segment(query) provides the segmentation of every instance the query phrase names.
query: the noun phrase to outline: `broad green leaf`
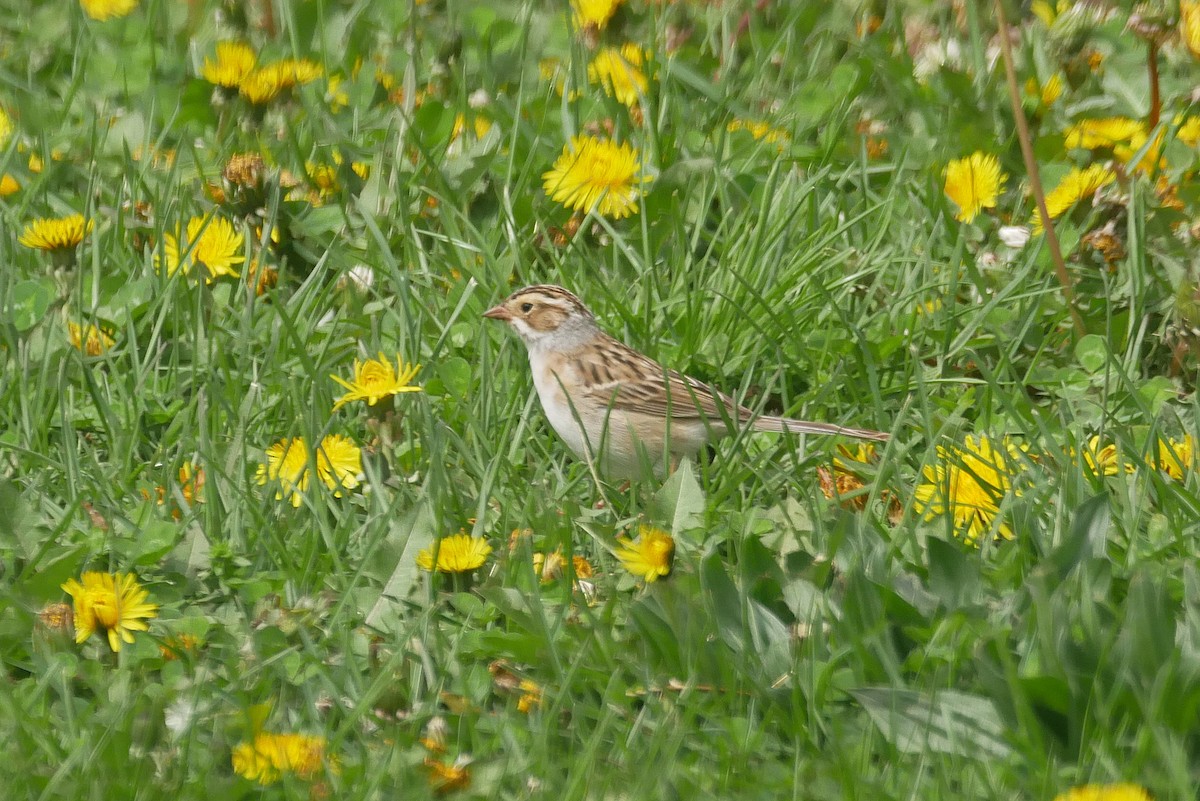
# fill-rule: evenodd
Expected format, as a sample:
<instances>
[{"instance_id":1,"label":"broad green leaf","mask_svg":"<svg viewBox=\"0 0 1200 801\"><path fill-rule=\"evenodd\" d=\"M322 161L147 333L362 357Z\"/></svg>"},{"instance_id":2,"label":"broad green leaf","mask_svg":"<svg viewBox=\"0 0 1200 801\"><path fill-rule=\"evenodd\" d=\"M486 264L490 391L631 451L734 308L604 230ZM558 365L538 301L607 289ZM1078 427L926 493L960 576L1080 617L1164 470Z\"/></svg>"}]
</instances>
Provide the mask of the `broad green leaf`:
<instances>
[{"instance_id":1,"label":"broad green leaf","mask_svg":"<svg viewBox=\"0 0 1200 801\"><path fill-rule=\"evenodd\" d=\"M54 284L50 279L20 281L12 287L8 312L9 320L19 332L27 331L43 320L55 296Z\"/></svg>"},{"instance_id":2,"label":"broad green leaf","mask_svg":"<svg viewBox=\"0 0 1200 801\"><path fill-rule=\"evenodd\" d=\"M951 690L930 694L917 691L887 687L864 687L849 692L862 705L888 742L903 753L920 755L932 752L974 759L983 757L1006 758L1012 751L1006 741L1004 727L991 701L979 696Z\"/></svg>"},{"instance_id":3,"label":"broad green leaf","mask_svg":"<svg viewBox=\"0 0 1200 801\"><path fill-rule=\"evenodd\" d=\"M698 542L704 541L703 531L705 500L703 493L696 479L694 469L689 460L683 460L653 499L656 518L668 524L668 529L673 537L689 532L693 532L692 539Z\"/></svg>"},{"instance_id":4,"label":"broad green leaf","mask_svg":"<svg viewBox=\"0 0 1200 801\"><path fill-rule=\"evenodd\" d=\"M1081 338L1075 346L1075 355L1081 366L1090 373L1097 373L1103 369L1109 358L1109 350L1107 341L1104 337L1094 334L1090 334Z\"/></svg>"}]
</instances>

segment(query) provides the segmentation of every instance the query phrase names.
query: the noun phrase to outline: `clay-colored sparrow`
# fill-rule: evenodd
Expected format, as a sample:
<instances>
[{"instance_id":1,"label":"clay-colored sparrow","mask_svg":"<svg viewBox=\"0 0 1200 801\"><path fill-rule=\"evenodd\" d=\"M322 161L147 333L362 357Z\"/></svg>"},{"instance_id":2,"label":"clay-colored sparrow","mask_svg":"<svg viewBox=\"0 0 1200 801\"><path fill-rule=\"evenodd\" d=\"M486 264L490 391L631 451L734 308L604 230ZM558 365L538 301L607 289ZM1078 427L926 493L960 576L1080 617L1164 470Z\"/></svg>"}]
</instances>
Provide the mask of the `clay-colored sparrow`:
<instances>
[{"instance_id":1,"label":"clay-colored sparrow","mask_svg":"<svg viewBox=\"0 0 1200 801\"><path fill-rule=\"evenodd\" d=\"M483 316L508 323L526 343L537 393L551 426L578 457L595 464L606 477L621 479L645 477L648 467L659 474L682 457L693 457L707 442L731 434L739 426L749 426L758 431L841 435L883 441L889 438L887 433L773 416L758 416L726 395L698 381L656 363L602 332L590 310L571 292L554 285L532 285L515 292Z\"/></svg>"}]
</instances>

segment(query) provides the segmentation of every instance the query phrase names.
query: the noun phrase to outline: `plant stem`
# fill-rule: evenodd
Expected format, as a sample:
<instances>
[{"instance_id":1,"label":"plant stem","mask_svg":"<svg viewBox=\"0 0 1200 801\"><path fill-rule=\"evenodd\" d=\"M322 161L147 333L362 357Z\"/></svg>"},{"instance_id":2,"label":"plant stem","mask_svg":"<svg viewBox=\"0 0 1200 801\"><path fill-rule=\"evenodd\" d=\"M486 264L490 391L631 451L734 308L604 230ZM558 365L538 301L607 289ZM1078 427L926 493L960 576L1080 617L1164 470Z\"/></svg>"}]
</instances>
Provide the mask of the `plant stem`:
<instances>
[{"instance_id":1,"label":"plant stem","mask_svg":"<svg viewBox=\"0 0 1200 801\"><path fill-rule=\"evenodd\" d=\"M1083 335L1087 330L1075 304L1074 287L1063 258L1059 242L1045 203L1045 197L1032 147L1028 125L1021 102L1020 92L1016 78L1008 25L1003 6L1003 0L996 0L1001 51L1004 63L1010 99L1022 154L1034 198L1054 265L1056 275L1077 335Z\"/></svg>"}]
</instances>

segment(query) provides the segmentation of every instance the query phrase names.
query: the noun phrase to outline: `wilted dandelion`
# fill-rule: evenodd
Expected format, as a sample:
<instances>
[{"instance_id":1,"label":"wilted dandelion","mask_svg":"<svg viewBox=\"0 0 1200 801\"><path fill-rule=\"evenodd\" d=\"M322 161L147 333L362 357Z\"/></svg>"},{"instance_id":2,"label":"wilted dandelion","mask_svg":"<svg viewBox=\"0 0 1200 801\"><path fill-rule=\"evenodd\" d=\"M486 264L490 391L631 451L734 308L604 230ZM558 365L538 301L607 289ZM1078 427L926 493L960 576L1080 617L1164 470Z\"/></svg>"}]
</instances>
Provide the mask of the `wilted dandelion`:
<instances>
[{"instance_id":1,"label":"wilted dandelion","mask_svg":"<svg viewBox=\"0 0 1200 801\"><path fill-rule=\"evenodd\" d=\"M526 679L520 681L519 688L522 694L517 703L517 708L519 712L527 714L534 708L541 705L543 698L543 691L540 685L531 680Z\"/></svg>"},{"instance_id":2,"label":"wilted dandelion","mask_svg":"<svg viewBox=\"0 0 1200 801\"><path fill-rule=\"evenodd\" d=\"M158 606L148 602L148 592L140 586L132 574L120 573L84 572L80 581L69 579L61 588L72 597L74 604L73 611L77 643L82 643L97 631L106 632L110 648L115 652L119 651L123 642L129 644L134 642L133 632L149 630L146 620L156 617Z\"/></svg>"},{"instance_id":3,"label":"wilted dandelion","mask_svg":"<svg viewBox=\"0 0 1200 801\"><path fill-rule=\"evenodd\" d=\"M258 258L253 258L246 269L245 278L247 285L254 287L256 296L261 297L277 285L279 277L279 271L274 267L264 263Z\"/></svg>"},{"instance_id":4,"label":"wilted dandelion","mask_svg":"<svg viewBox=\"0 0 1200 801\"><path fill-rule=\"evenodd\" d=\"M481 567L485 562L492 549L485 539L473 537L463 532L442 538L426 549L419 551L416 561L419 567L429 572L456 573L464 573Z\"/></svg>"},{"instance_id":5,"label":"wilted dandelion","mask_svg":"<svg viewBox=\"0 0 1200 801\"><path fill-rule=\"evenodd\" d=\"M665 531L648 525L639 525L639 537L636 542L623 537L618 539L619 548L614 553L627 571L649 583L670 574L675 546L673 538Z\"/></svg>"},{"instance_id":6,"label":"wilted dandelion","mask_svg":"<svg viewBox=\"0 0 1200 801\"><path fill-rule=\"evenodd\" d=\"M998 159L993 155L978 151L967 157L951 161L946 167L944 193L960 208L956 218L960 222L971 223L983 208L994 208L1008 176L1001 171Z\"/></svg>"},{"instance_id":7,"label":"wilted dandelion","mask_svg":"<svg viewBox=\"0 0 1200 801\"><path fill-rule=\"evenodd\" d=\"M548 553L537 552L532 555L533 570L542 583L548 583L558 579L562 576L566 565L566 561L561 549ZM594 576L594 570L590 562L582 556L576 555L572 557L572 565L576 579L588 579Z\"/></svg>"},{"instance_id":8,"label":"wilted dandelion","mask_svg":"<svg viewBox=\"0 0 1200 801\"><path fill-rule=\"evenodd\" d=\"M742 131L746 131L756 140L774 144L785 142L791 138L789 132L782 128L774 126L764 120L747 120L738 118L728 122L727 131L731 133Z\"/></svg>"},{"instance_id":9,"label":"wilted dandelion","mask_svg":"<svg viewBox=\"0 0 1200 801\"><path fill-rule=\"evenodd\" d=\"M546 195L570 209L583 212L595 211L600 215L620 219L638 211L637 201L643 194L642 186L653 179L649 176L642 176L637 150L626 143L620 144L611 140L603 140L590 136L573 137L551 169L542 176Z\"/></svg>"},{"instance_id":10,"label":"wilted dandelion","mask_svg":"<svg viewBox=\"0 0 1200 801\"><path fill-rule=\"evenodd\" d=\"M446 762L428 756L424 761L428 780L431 788L439 795L465 788L470 785L470 773L465 760L456 760L452 762Z\"/></svg>"},{"instance_id":11,"label":"wilted dandelion","mask_svg":"<svg viewBox=\"0 0 1200 801\"><path fill-rule=\"evenodd\" d=\"M114 346L115 340L109 334L92 323L84 327L74 322L68 321L67 324L69 340L74 347L82 353L88 356L98 356L106 352Z\"/></svg>"},{"instance_id":12,"label":"wilted dandelion","mask_svg":"<svg viewBox=\"0 0 1200 801\"><path fill-rule=\"evenodd\" d=\"M999 513L999 507L1007 496L1021 494L1014 486L1014 480L1023 470L1020 449L1006 438L996 445L987 437L967 436L962 447L939 445L936 450L937 463L923 467L923 482L916 487L914 510L928 521L947 515L951 516L955 525L955 533L967 542L976 544L991 531ZM1012 539L1014 534L1006 522L1001 521L996 530L997 537Z\"/></svg>"},{"instance_id":13,"label":"wilted dandelion","mask_svg":"<svg viewBox=\"0 0 1200 801\"><path fill-rule=\"evenodd\" d=\"M177 635L170 636L164 639L159 645L160 655L167 661L176 661L183 654L194 654L201 646L201 640L195 635L187 633L182 633Z\"/></svg>"}]
</instances>

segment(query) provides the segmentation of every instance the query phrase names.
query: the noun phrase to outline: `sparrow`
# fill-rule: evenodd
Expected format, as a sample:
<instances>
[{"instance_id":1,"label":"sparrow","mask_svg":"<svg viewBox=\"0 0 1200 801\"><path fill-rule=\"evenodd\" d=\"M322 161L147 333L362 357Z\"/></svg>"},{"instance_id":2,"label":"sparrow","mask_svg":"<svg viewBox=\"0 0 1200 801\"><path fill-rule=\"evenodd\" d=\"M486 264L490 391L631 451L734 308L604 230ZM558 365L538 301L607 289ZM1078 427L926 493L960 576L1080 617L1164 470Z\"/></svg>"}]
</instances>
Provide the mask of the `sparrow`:
<instances>
[{"instance_id":1,"label":"sparrow","mask_svg":"<svg viewBox=\"0 0 1200 801\"><path fill-rule=\"evenodd\" d=\"M646 477L647 468L659 475L685 457L692 457L708 443L747 427L756 431L844 436L879 441L889 440L888 433L769 415L758 415L729 396L697 380L661 365L603 332L591 311L572 293L556 285L533 285L518 290L482 316L509 324L526 345L536 391L549 424L577 457L595 465L607 478L635 480Z\"/></svg>"}]
</instances>

